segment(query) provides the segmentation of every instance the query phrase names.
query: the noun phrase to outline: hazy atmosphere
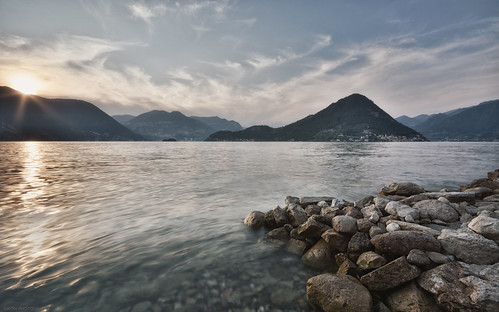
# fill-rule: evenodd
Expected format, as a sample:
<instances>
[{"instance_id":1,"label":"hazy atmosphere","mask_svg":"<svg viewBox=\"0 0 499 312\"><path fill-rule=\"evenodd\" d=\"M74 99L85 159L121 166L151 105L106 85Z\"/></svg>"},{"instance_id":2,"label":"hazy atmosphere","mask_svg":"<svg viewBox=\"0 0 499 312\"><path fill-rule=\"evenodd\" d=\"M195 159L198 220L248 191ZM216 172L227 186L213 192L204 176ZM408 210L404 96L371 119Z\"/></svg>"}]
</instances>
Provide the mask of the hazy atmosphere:
<instances>
[{"instance_id":1,"label":"hazy atmosphere","mask_svg":"<svg viewBox=\"0 0 499 312\"><path fill-rule=\"evenodd\" d=\"M32 85L29 92L48 97L78 98L92 102L109 114L139 114L153 109L174 110L200 116L216 115L239 121L244 127L256 124L282 125L316 112L331 103L352 93L363 93L392 116L442 112L456 108L470 106L499 97L499 4L496 0L486 1L180 1L107 1L103 0L57 1L0 0L0 86Z\"/></svg>"}]
</instances>

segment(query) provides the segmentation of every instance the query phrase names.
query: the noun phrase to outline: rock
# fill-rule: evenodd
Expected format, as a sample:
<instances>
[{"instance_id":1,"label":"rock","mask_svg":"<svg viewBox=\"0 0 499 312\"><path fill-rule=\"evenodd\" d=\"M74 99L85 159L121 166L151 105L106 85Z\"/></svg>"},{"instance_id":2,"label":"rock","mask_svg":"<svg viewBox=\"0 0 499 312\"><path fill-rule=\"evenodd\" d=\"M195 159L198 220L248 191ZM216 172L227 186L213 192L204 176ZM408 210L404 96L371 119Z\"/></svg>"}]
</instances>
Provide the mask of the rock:
<instances>
[{"instance_id":1,"label":"rock","mask_svg":"<svg viewBox=\"0 0 499 312\"><path fill-rule=\"evenodd\" d=\"M286 210L287 216L290 223L293 227L297 227L307 221L308 218L305 211L301 206L297 205L289 205Z\"/></svg>"},{"instance_id":2,"label":"rock","mask_svg":"<svg viewBox=\"0 0 499 312\"><path fill-rule=\"evenodd\" d=\"M431 264L431 261L427 254L423 251L418 249L412 249L407 256L407 261L412 264L422 267L427 266Z\"/></svg>"},{"instance_id":3,"label":"rock","mask_svg":"<svg viewBox=\"0 0 499 312\"><path fill-rule=\"evenodd\" d=\"M429 199L428 195L427 195L423 193L421 194L414 195L400 201L401 204L403 204L411 206L417 202Z\"/></svg>"},{"instance_id":4,"label":"rock","mask_svg":"<svg viewBox=\"0 0 499 312\"><path fill-rule=\"evenodd\" d=\"M131 311L132 312L147 312L152 305L153 304L149 301L145 301L135 304Z\"/></svg>"},{"instance_id":5,"label":"rock","mask_svg":"<svg viewBox=\"0 0 499 312\"><path fill-rule=\"evenodd\" d=\"M278 287L272 291L270 296L270 300L272 304L278 307L285 308L295 303L298 298L300 298L300 293L295 289L288 287Z\"/></svg>"},{"instance_id":6,"label":"rock","mask_svg":"<svg viewBox=\"0 0 499 312\"><path fill-rule=\"evenodd\" d=\"M321 207L320 207L317 205L308 205L305 209L305 211L308 217L309 217L313 215L319 215L321 211Z\"/></svg>"},{"instance_id":7,"label":"rock","mask_svg":"<svg viewBox=\"0 0 499 312\"><path fill-rule=\"evenodd\" d=\"M372 238L378 235L385 233L386 231L381 228L378 226L374 226L370 228L369 233L370 238Z\"/></svg>"},{"instance_id":8,"label":"rock","mask_svg":"<svg viewBox=\"0 0 499 312\"><path fill-rule=\"evenodd\" d=\"M371 239L371 243L375 246L376 249L384 253L387 253L395 255L406 255L413 249L418 249L426 251L440 251L440 242L434 237L425 233L416 231L396 231L375 236L375 237Z\"/></svg>"},{"instance_id":9,"label":"rock","mask_svg":"<svg viewBox=\"0 0 499 312\"><path fill-rule=\"evenodd\" d=\"M388 295L386 299L386 303L392 312L441 312L441 311L433 299L427 294L419 288L415 282L410 282L402 287L393 291Z\"/></svg>"},{"instance_id":10,"label":"rock","mask_svg":"<svg viewBox=\"0 0 499 312\"><path fill-rule=\"evenodd\" d=\"M391 223L386 226L387 233L388 232L392 232L401 230L401 227L396 223Z\"/></svg>"},{"instance_id":11,"label":"rock","mask_svg":"<svg viewBox=\"0 0 499 312\"><path fill-rule=\"evenodd\" d=\"M475 187L473 188L465 189L464 192L471 192L475 193L475 197L478 199L482 199L493 194L493 190L487 187Z\"/></svg>"},{"instance_id":12,"label":"rock","mask_svg":"<svg viewBox=\"0 0 499 312\"><path fill-rule=\"evenodd\" d=\"M310 305L316 309L327 312L350 312L359 311L372 312L372 298L369 291L353 277L346 275L322 274L311 278L307 282L307 298Z\"/></svg>"},{"instance_id":13,"label":"rock","mask_svg":"<svg viewBox=\"0 0 499 312\"><path fill-rule=\"evenodd\" d=\"M335 261L338 266L342 266L340 265L343 264L344 261L348 260L347 254L345 253L338 253L334 255Z\"/></svg>"},{"instance_id":14,"label":"rock","mask_svg":"<svg viewBox=\"0 0 499 312\"><path fill-rule=\"evenodd\" d=\"M475 218L468 224L468 228L481 235L489 239L493 240L497 243L499 243L499 220L497 219L482 215Z\"/></svg>"},{"instance_id":15,"label":"rock","mask_svg":"<svg viewBox=\"0 0 499 312\"><path fill-rule=\"evenodd\" d=\"M337 232L333 229L328 229L330 230L325 231L321 236L328 244L333 250L337 250L338 251L343 252L347 251L348 241L349 243L349 238L346 236L342 234Z\"/></svg>"},{"instance_id":16,"label":"rock","mask_svg":"<svg viewBox=\"0 0 499 312\"><path fill-rule=\"evenodd\" d=\"M368 233L371 227L375 226L375 224L367 219L357 219L357 227L358 231L362 232L366 232Z\"/></svg>"},{"instance_id":17,"label":"rock","mask_svg":"<svg viewBox=\"0 0 499 312\"><path fill-rule=\"evenodd\" d=\"M276 221L276 226L279 227L283 226L288 222L286 213L285 209L282 208L278 206L273 210L274 215L275 223Z\"/></svg>"},{"instance_id":18,"label":"rock","mask_svg":"<svg viewBox=\"0 0 499 312\"><path fill-rule=\"evenodd\" d=\"M438 266L423 273L418 280L418 284L429 293L433 294L438 304L447 311L456 311L491 312L499 311L499 264L492 266L486 266L470 265L460 262L452 262Z\"/></svg>"},{"instance_id":19,"label":"rock","mask_svg":"<svg viewBox=\"0 0 499 312\"><path fill-rule=\"evenodd\" d=\"M379 211L384 211L385 208L387 203L391 201L391 200L385 197L381 196L376 196L373 201L377 209L381 210ZM380 215L381 217L381 214Z\"/></svg>"},{"instance_id":20,"label":"rock","mask_svg":"<svg viewBox=\"0 0 499 312\"><path fill-rule=\"evenodd\" d=\"M362 272L356 264L349 259L347 258L339 267L337 271L337 274L342 275L349 275L354 277L357 278L362 275Z\"/></svg>"},{"instance_id":21,"label":"rock","mask_svg":"<svg viewBox=\"0 0 499 312\"><path fill-rule=\"evenodd\" d=\"M325 201L321 201L317 203L317 207L318 206L321 208L329 207L329 204Z\"/></svg>"},{"instance_id":22,"label":"rock","mask_svg":"<svg viewBox=\"0 0 499 312\"><path fill-rule=\"evenodd\" d=\"M414 204L413 208L417 209L421 218L425 218L436 219L441 220L445 222L454 222L459 220L459 215L455 209L450 205L441 201L437 200L424 200Z\"/></svg>"},{"instance_id":23,"label":"rock","mask_svg":"<svg viewBox=\"0 0 499 312\"><path fill-rule=\"evenodd\" d=\"M386 264L387 263L386 259L382 256L372 251L368 251L363 253L358 257L358 259L356 263L359 268L363 270L369 270L376 269Z\"/></svg>"},{"instance_id":24,"label":"rock","mask_svg":"<svg viewBox=\"0 0 499 312\"><path fill-rule=\"evenodd\" d=\"M358 209L362 209L365 206L372 202L374 198L373 196L367 196L363 198L356 201L354 201L354 207Z\"/></svg>"},{"instance_id":25,"label":"rock","mask_svg":"<svg viewBox=\"0 0 499 312\"><path fill-rule=\"evenodd\" d=\"M321 216L323 216L330 217L331 219L340 213L340 209L337 207L322 207L320 212Z\"/></svg>"},{"instance_id":26,"label":"rock","mask_svg":"<svg viewBox=\"0 0 499 312\"><path fill-rule=\"evenodd\" d=\"M487 177L488 175L488 179L493 180L498 180L499 178L499 169L497 169L494 171L488 172Z\"/></svg>"},{"instance_id":27,"label":"rock","mask_svg":"<svg viewBox=\"0 0 499 312\"><path fill-rule=\"evenodd\" d=\"M414 183L409 182L397 183L393 182L382 187L381 191L379 192L383 195L393 195L410 196L422 193L425 192L423 188Z\"/></svg>"},{"instance_id":28,"label":"rock","mask_svg":"<svg viewBox=\"0 0 499 312\"><path fill-rule=\"evenodd\" d=\"M266 211L264 218L264 226L269 229L274 229L278 227L274 217L274 212L275 211L271 210L267 212Z\"/></svg>"},{"instance_id":29,"label":"rock","mask_svg":"<svg viewBox=\"0 0 499 312\"><path fill-rule=\"evenodd\" d=\"M336 268L336 264L333 259L333 250L329 246L325 240L321 239L302 256L302 262L306 265L312 268L323 271L326 270L334 271Z\"/></svg>"},{"instance_id":30,"label":"rock","mask_svg":"<svg viewBox=\"0 0 499 312\"><path fill-rule=\"evenodd\" d=\"M245 224L250 227L254 228L258 228L264 225L264 221L265 215L263 212L257 211L251 211L244 220L244 224Z\"/></svg>"},{"instance_id":31,"label":"rock","mask_svg":"<svg viewBox=\"0 0 499 312\"><path fill-rule=\"evenodd\" d=\"M332 225L334 230L340 233L353 234L357 232L357 220L354 218L349 216L345 216L341 215L343 216L335 216L332 220Z\"/></svg>"},{"instance_id":32,"label":"rock","mask_svg":"<svg viewBox=\"0 0 499 312\"><path fill-rule=\"evenodd\" d=\"M342 214L346 216L349 216L354 218L359 219L363 218L363 216L359 209L356 208L352 206L345 206L341 211Z\"/></svg>"},{"instance_id":33,"label":"rock","mask_svg":"<svg viewBox=\"0 0 499 312\"><path fill-rule=\"evenodd\" d=\"M436 264L442 264L454 261L454 258L451 256L445 255L441 253L435 252L426 252L427 255L432 262Z\"/></svg>"},{"instance_id":34,"label":"rock","mask_svg":"<svg viewBox=\"0 0 499 312\"><path fill-rule=\"evenodd\" d=\"M290 235L288 231L283 227L278 227L280 228L277 228L268 232L267 234L267 238L274 239L289 239Z\"/></svg>"},{"instance_id":35,"label":"rock","mask_svg":"<svg viewBox=\"0 0 499 312\"><path fill-rule=\"evenodd\" d=\"M305 251L307 247L307 243L305 241L296 239L290 239L286 247L286 250L297 255L302 256Z\"/></svg>"},{"instance_id":36,"label":"rock","mask_svg":"<svg viewBox=\"0 0 499 312\"><path fill-rule=\"evenodd\" d=\"M390 220L386 222L387 226L393 223L395 223L399 225L402 230L411 231L418 231L437 237L440 235L440 231L424 226L420 225L397 220Z\"/></svg>"},{"instance_id":37,"label":"rock","mask_svg":"<svg viewBox=\"0 0 499 312\"><path fill-rule=\"evenodd\" d=\"M419 211L407 205L402 204L399 202L395 201L391 201L386 205L385 210L388 213L394 216L401 217L399 218L404 218L409 215L410 215L415 219L419 219Z\"/></svg>"},{"instance_id":38,"label":"rock","mask_svg":"<svg viewBox=\"0 0 499 312\"><path fill-rule=\"evenodd\" d=\"M361 209L361 212L365 218L369 219L370 221L375 223L378 222L378 221L382 214L381 210L378 208L377 208L375 204L371 204L373 205L370 205Z\"/></svg>"},{"instance_id":39,"label":"rock","mask_svg":"<svg viewBox=\"0 0 499 312\"><path fill-rule=\"evenodd\" d=\"M371 291L383 291L391 289L416 278L420 275L421 272L419 268L407 262L406 257L402 256L383 266L361 277L360 281Z\"/></svg>"},{"instance_id":40,"label":"rock","mask_svg":"<svg viewBox=\"0 0 499 312\"><path fill-rule=\"evenodd\" d=\"M497 181L487 178L481 178L479 179L473 180L470 184L464 187L465 188L485 187L492 189L492 190L497 189L499 188L499 181Z\"/></svg>"},{"instance_id":41,"label":"rock","mask_svg":"<svg viewBox=\"0 0 499 312\"><path fill-rule=\"evenodd\" d=\"M454 255L457 259L474 264L492 264L499 261L499 247L495 242L484 237L470 230L466 230L462 229L458 230L453 230L443 229L438 239L441 244L443 249L446 253Z\"/></svg>"},{"instance_id":42,"label":"rock","mask_svg":"<svg viewBox=\"0 0 499 312\"><path fill-rule=\"evenodd\" d=\"M304 237L315 238L319 239L321 237L322 233L326 231L331 228L331 227L323 223L317 221L312 217L310 217L307 221L298 227L298 234L304 236Z\"/></svg>"},{"instance_id":43,"label":"rock","mask_svg":"<svg viewBox=\"0 0 499 312\"><path fill-rule=\"evenodd\" d=\"M488 196L482 199L485 201L494 202L499 202L499 194L496 194Z\"/></svg>"},{"instance_id":44,"label":"rock","mask_svg":"<svg viewBox=\"0 0 499 312\"><path fill-rule=\"evenodd\" d=\"M441 197L443 197L447 199L452 203L468 202L470 204L474 204L475 202L475 193L471 192L432 192L430 193L425 193L429 198L433 199L437 199Z\"/></svg>"},{"instance_id":45,"label":"rock","mask_svg":"<svg viewBox=\"0 0 499 312\"><path fill-rule=\"evenodd\" d=\"M320 202L323 201L331 203L334 198L335 197L331 197L324 196L320 197L301 197L299 201L299 202L302 207L306 207L309 205L315 205Z\"/></svg>"},{"instance_id":46,"label":"rock","mask_svg":"<svg viewBox=\"0 0 499 312\"><path fill-rule=\"evenodd\" d=\"M373 311L376 312L392 312L382 301L378 301L374 303L373 307Z\"/></svg>"},{"instance_id":47,"label":"rock","mask_svg":"<svg viewBox=\"0 0 499 312\"><path fill-rule=\"evenodd\" d=\"M372 250L373 248L368 234L363 232L356 232L352 237L348 243L347 250L347 254L349 259L353 261L357 261L358 257L364 252Z\"/></svg>"},{"instance_id":48,"label":"rock","mask_svg":"<svg viewBox=\"0 0 499 312\"><path fill-rule=\"evenodd\" d=\"M300 203L300 199L298 197L288 196L285 198L285 202L286 206L292 205L296 205Z\"/></svg>"}]
</instances>

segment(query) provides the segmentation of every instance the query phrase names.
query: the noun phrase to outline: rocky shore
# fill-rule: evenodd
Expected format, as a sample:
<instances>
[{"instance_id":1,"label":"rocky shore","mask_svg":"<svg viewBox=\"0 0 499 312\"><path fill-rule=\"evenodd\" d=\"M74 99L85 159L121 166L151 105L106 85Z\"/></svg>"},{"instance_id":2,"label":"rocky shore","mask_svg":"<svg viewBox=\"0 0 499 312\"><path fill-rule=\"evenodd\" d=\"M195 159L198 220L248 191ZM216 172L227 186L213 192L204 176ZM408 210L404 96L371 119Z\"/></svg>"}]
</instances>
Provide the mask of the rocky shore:
<instances>
[{"instance_id":1,"label":"rocky shore","mask_svg":"<svg viewBox=\"0 0 499 312\"><path fill-rule=\"evenodd\" d=\"M306 266L316 269L319 274L302 283L306 288L308 303L311 308L318 311L374 311L378 312L453 311L499 312L499 169L489 173L487 178L477 179L455 191L428 192L418 185L408 182L386 184L378 195L365 197L352 203L333 197L286 197L284 208L278 207L267 212L252 211L243 222L251 228L264 227L268 229L263 241L281 245L288 251L298 255Z\"/></svg>"}]
</instances>

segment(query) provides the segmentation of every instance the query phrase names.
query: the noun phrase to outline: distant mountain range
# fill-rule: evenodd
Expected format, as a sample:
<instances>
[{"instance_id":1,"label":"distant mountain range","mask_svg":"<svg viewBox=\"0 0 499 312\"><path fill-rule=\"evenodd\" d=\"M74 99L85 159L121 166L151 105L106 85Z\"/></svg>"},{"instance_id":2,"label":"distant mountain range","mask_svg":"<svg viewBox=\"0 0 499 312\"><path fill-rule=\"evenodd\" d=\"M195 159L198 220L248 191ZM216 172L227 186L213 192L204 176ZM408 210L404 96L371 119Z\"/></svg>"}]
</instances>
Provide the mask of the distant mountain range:
<instances>
[{"instance_id":1,"label":"distant mountain range","mask_svg":"<svg viewBox=\"0 0 499 312\"><path fill-rule=\"evenodd\" d=\"M432 141L499 141L499 100L491 100L475 106L449 111L444 113L429 115L421 115L414 117L401 116L396 119L401 123L406 125L421 133L427 138Z\"/></svg>"},{"instance_id":2,"label":"distant mountain range","mask_svg":"<svg viewBox=\"0 0 499 312\"><path fill-rule=\"evenodd\" d=\"M48 99L33 95L26 95L8 87L0 87L0 141L37 140L78 141L130 140L143 140L143 138L122 125L94 105L85 101L65 99Z\"/></svg>"},{"instance_id":3,"label":"distant mountain range","mask_svg":"<svg viewBox=\"0 0 499 312\"><path fill-rule=\"evenodd\" d=\"M237 132L221 131L213 134L206 140L211 141L372 141L426 141L424 137L412 129L403 125L395 120L365 96L358 94L353 94L330 105L318 113L306 117L291 124L278 128L272 128L268 126L255 126Z\"/></svg>"},{"instance_id":4,"label":"distant mountain range","mask_svg":"<svg viewBox=\"0 0 499 312\"><path fill-rule=\"evenodd\" d=\"M205 139L211 134L221 130L237 131L244 129L241 125L235 121L231 121L218 117L201 117L193 116L189 117L177 111L169 112L159 110L155 110L137 116L125 115L117 115L113 117L131 130L141 135L148 140L167 140L171 139L180 140L187 140L200 141Z\"/></svg>"}]
</instances>

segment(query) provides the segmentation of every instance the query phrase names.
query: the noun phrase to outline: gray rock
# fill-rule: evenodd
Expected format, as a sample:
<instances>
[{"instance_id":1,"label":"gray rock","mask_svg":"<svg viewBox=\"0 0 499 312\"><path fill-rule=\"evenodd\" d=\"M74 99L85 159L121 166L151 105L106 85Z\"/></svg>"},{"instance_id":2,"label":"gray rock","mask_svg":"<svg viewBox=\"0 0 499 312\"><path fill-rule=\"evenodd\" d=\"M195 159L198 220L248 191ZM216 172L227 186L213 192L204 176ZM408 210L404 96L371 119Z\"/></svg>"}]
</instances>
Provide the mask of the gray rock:
<instances>
[{"instance_id":1,"label":"gray rock","mask_svg":"<svg viewBox=\"0 0 499 312\"><path fill-rule=\"evenodd\" d=\"M340 213L340 209L337 207L322 207L321 209L321 213L319 213L323 216L326 216L331 218L331 219L336 216Z\"/></svg>"},{"instance_id":2,"label":"gray rock","mask_svg":"<svg viewBox=\"0 0 499 312\"><path fill-rule=\"evenodd\" d=\"M356 232L352 237L348 243L347 250L347 254L349 259L353 261L357 261L358 257L364 252L369 251L373 249L373 245L371 244L370 239L368 234L363 232Z\"/></svg>"},{"instance_id":3,"label":"gray rock","mask_svg":"<svg viewBox=\"0 0 499 312\"><path fill-rule=\"evenodd\" d=\"M392 232L401 230L401 227L396 223L391 223L386 226L386 231L388 232Z\"/></svg>"},{"instance_id":4,"label":"gray rock","mask_svg":"<svg viewBox=\"0 0 499 312\"><path fill-rule=\"evenodd\" d=\"M310 217L307 221L298 227L298 234L309 238L320 238L323 232L328 231L326 230L331 229L331 227L323 223L317 221L312 217Z\"/></svg>"},{"instance_id":5,"label":"gray rock","mask_svg":"<svg viewBox=\"0 0 499 312\"><path fill-rule=\"evenodd\" d=\"M458 230L453 230L443 229L438 239L441 244L443 249L446 253L454 255L457 259L462 260L468 263L477 264L492 264L499 261L499 247L495 242L484 237L470 230L466 230L462 229Z\"/></svg>"},{"instance_id":6,"label":"gray rock","mask_svg":"<svg viewBox=\"0 0 499 312\"><path fill-rule=\"evenodd\" d=\"M361 212L365 218L369 219L370 221L375 223L378 221L382 214L381 210L374 204L372 204L361 209Z\"/></svg>"},{"instance_id":7,"label":"gray rock","mask_svg":"<svg viewBox=\"0 0 499 312\"><path fill-rule=\"evenodd\" d=\"M471 192L433 192L429 193L425 193L429 198L433 199L437 199L441 197L445 197L447 199L452 203L457 203L466 202L470 204L474 204L475 202L475 193Z\"/></svg>"},{"instance_id":8,"label":"gray rock","mask_svg":"<svg viewBox=\"0 0 499 312\"><path fill-rule=\"evenodd\" d=\"M421 194L414 195L400 201L400 203L411 206L417 202L429 199L428 195L427 195L423 193Z\"/></svg>"},{"instance_id":9,"label":"gray rock","mask_svg":"<svg viewBox=\"0 0 499 312\"><path fill-rule=\"evenodd\" d=\"M297 227L307 221L308 218L305 211L301 206L297 205L289 205L286 210L287 216L290 223L293 227Z\"/></svg>"},{"instance_id":10,"label":"gray rock","mask_svg":"<svg viewBox=\"0 0 499 312\"><path fill-rule=\"evenodd\" d=\"M407 256L407 261L412 264L419 266L427 266L431 264L431 260L425 252L421 250L417 249L412 249Z\"/></svg>"},{"instance_id":11,"label":"gray rock","mask_svg":"<svg viewBox=\"0 0 499 312\"><path fill-rule=\"evenodd\" d=\"M413 208L417 209L421 218L429 218L433 220L436 219L441 220L445 222L454 222L459 220L459 215L455 209L450 205L441 201L437 200L424 200L414 204Z\"/></svg>"},{"instance_id":12,"label":"gray rock","mask_svg":"<svg viewBox=\"0 0 499 312\"><path fill-rule=\"evenodd\" d=\"M468 228L481 235L489 239L493 240L497 243L499 243L499 220L494 218L482 215L475 218L468 224Z\"/></svg>"},{"instance_id":13,"label":"gray rock","mask_svg":"<svg viewBox=\"0 0 499 312\"><path fill-rule=\"evenodd\" d=\"M424 189L418 185L414 183L409 182L397 183L393 182L382 187L380 193L386 195L393 195L410 196L422 193L424 192Z\"/></svg>"},{"instance_id":14,"label":"gray rock","mask_svg":"<svg viewBox=\"0 0 499 312\"><path fill-rule=\"evenodd\" d=\"M478 199L482 199L493 194L493 190L487 187L475 187L473 188L465 189L464 192L471 192L475 193L475 197Z\"/></svg>"},{"instance_id":15,"label":"gray rock","mask_svg":"<svg viewBox=\"0 0 499 312\"><path fill-rule=\"evenodd\" d=\"M306 207L309 205L315 205L320 202L323 201L331 203L334 198L335 197L322 196L320 197L301 197L299 202L302 207Z\"/></svg>"},{"instance_id":16,"label":"gray rock","mask_svg":"<svg viewBox=\"0 0 499 312\"><path fill-rule=\"evenodd\" d=\"M257 211L251 211L244 220L244 224L245 224L250 227L254 228L258 228L264 225L264 221L265 215L263 212Z\"/></svg>"},{"instance_id":17,"label":"gray rock","mask_svg":"<svg viewBox=\"0 0 499 312\"><path fill-rule=\"evenodd\" d=\"M386 264L387 263L386 259L382 256L372 251L368 251L363 253L358 257L358 259L356 263L359 268L363 270L369 270L376 269Z\"/></svg>"},{"instance_id":18,"label":"gray rock","mask_svg":"<svg viewBox=\"0 0 499 312\"><path fill-rule=\"evenodd\" d=\"M415 282L411 282L391 292L390 292L386 298L386 302L389 308L393 312L441 312L435 301L426 293L417 287L417 285Z\"/></svg>"},{"instance_id":19,"label":"gray rock","mask_svg":"<svg viewBox=\"0 0 499 312\"><path fill-rule=\"evenodd\" d=\"M402 256L383 266L361 277L360 281L371 291L383 291L391 289L416 278L420 275L421 272L419 268L407 262L406 257Z\"/></svg>"},{"instance_id":20,"label":"gray rock","mask_svg":"<svg viewBox=\"0 0 499 312\"><path fill-rule=\"evenodd\" d=\"M318 206L321 208L329 207L330 205L325 201L321 201L317 203L317 207Z\"/></svg>"},{"instance_id":21,"label":"gray rock","mask_svg":"<svg viewBox=\"0 0 499 312\"><path fill-rule=\"evenodd\" d=\"M390 220L386 222L387 226L393 223L395 223L399 225L402 230L413 231L418 231L437 237L440 235L440 231L438 230L433 229L429 227L420 225L397 220Z\"/></svg>"},{"instance_id":22,"label":"gray rock","mask_svg":"<svg viewBox=\"0 0 499 312\"><path fill-rule=\"evenodd\" d=\"M381 196L376 196L373 201L377 209L381 210L379 211L384 211L385 208L387 203L391 201L391 200L385 197ZM380 215L381 217L381 214Z\"/></svg>"},{"instance_id":23,"label":"gray rock","mask_svg":"<svg viewBox=\"0 0 499 312\"><path fill-rule=\"evenodd\" d=\"M285 198L285 202L286 206L299 204L300 203L300 199L298 197L288 196Z\"/></svg>"},{"instance_id":24,"label":"gray rock","mask_svg":"<svg viewBox=\"0 0 499 312\"><path fill-rule=\"evenodd\" d=\"M338 251L343 252L347 251L348 241L349 243L349 238L346 236L342 234L337 232L333 229L330 229L326 231L320 236L326 241L331 248Z\"/></svg>"},{"instance_id":25,"label":"gray rock","mask_svg":"<svg viewBox=\"0 0 499 312\"><path fill-rule=\"evenodd\" d=\"M372 238L378 235L385 233L386 231L381 228L378 226L374 226L370 228L369 233L370 238Z\"/></svg>"},{"instance_id":26,"label":"gray rock","mask_svg":"<svg viewBox=\"0 0 499 312\"><path fill-rule=\"evenodd\" d=\"M357 219L357 227L358 231L363 232L369 232L370 228L374 226L375 226L375 224L367 219Z\"/></svg>"},{"instance_id":27,"label":"gray rock","mask_svg":"<svg viewBox=\"0 0 499 312\"><path fill-rule=\"evenodd\" d=\"M354 218L359 219L363 218L363 216L359 209L356 208L352 206L346 206L341 210L341 214L346 215L344 216L349 216Z\"/></svg>"},{"instance_id":28,"label":"gray rock","mask_svg":"<svg viewBox=\"0 0 499 312\"><path fill-rule=\"evenodd\" d=\"M278 227L280 228L277 228L268 232L267 234L267 238L274 239L289 239L290 235L288 231L283 227Z\"/></svg>"},{"instance_id":29,"label":"gray rock","mask_svg":"<svg viewBox=\"0 0 499 312\"><path fill-rule=\"evenodd\" d=\"M290 239L286 247L286 250L297 255L302 256L305 251L307 247L307 243L305 241L291 238L293 239Z\"/></svg>"},{"instance_id":30,"label":"gray rock","mask_svg":"<svg viewBox=\"0 0 499 312\"><path fill-rule=\"evenodd\" d=\"M424 289L433 295L439 305L447 311L494 312L499 310L499 264L492 266L486 266L470 265L460 262L451 262L439 266L423 273L418 280L418 284Z\"/></svg>"},{"instance_id":31,"label":"gray rock","mask_svg":"<svg viewBox=\"0 0 499 312\"><path fill-rule=\"evenodd\" d=\"M489 178L487 179L494 180L499 180L499 169L497 169L494 171L488 172L487 177Z\"/></svg>"},{"instance_id":32,"label":"gray rock","mask_svg":"<svg viewBox=\"0 0 499 312\"><path fill-rule=\"evenodd\" d=\"M288 222L286 213L285 209L282 208L278 206L273 210L274 215L275 223L276 221L276 226L279 227L283 226Z\"/></svg>"},{"instance_id":33,"label":"gray rock","mask_svg":"<svg viewBox=\"0 0 499 312\"><path fill-rule=\"evenodd\" d=\"M345 216L341 215L343 216L335 216L332 220L333 229L338 232L341 233L352 234L356 232L357 232L357 219L349 216Z\"/></svg>"},{"instance_id":34,"label":"gray rock","mask_svg":"<svg viewBox=\"0 0 499 312\"><path fill-rule=\"evenodd\" d=\"M302 262L306 265L312 268L319 270L324 271L324 270L333 271L337 268L334 260L333 259L333 250L329 246L325 240L321 239L302 256Z\"/></svg>"},{"instance_id":35,"label":"gray rock","mask_svg":"<svg viewBox=\"0 0 499 312\"><path fill-rule=\"evenodd\" d=\"M497 181L487 178L480 178L482 179L477 179L472 181L469 185L468 185L463 188L487 187L493 190L494 190L499 188L499 181Z\"/></svg>"},{"instance_id":36,"label":"gray rock","mask_svg":"<svg viewBox=\"0 0 499 312\"><path fill-rule=\"evenodd\" d=\"M410 215L415 219L419 219L419 211L407 205L401 204L400 202L396 201L391 201L386 205L385 210L388 213L394 216L401 217L399 218L404 218L409 215Z\"/></svg>"},{"instance_id":37,"label":"gray rock","mask_svg":"<svg viewBox=\"0 0 499 312\"><path fill-rule=\"evenodd\" d=\"M427 255L432 262L436 264L442 264L454 261L454 258L451 256L436 252L426 252Z\"/></svg>"},{"instance_id":38,"label":"gray rock","mask_svg":"<svg viewBox=\"0 0 499 312\"><path fill-rule=\"evenodd\" d=\"M311 278L307 282L307 298L310 305L316 309L327 312L348 312L359 311L372 312L372 298L369 291L353 277L346 275L322 274Z\"/></svg>"},{"instance_id":39,"label":"gray rock","mask_svg":"<svg viewBox=\"0 0 499 312\"><path fill-rule=\"evenodd\" d=\"M434 237L425 233L416 231L396 231L375 236L375 237L371 239L371 243L381 252L396 255L406 255L413 249L418 249L426 251L440 251L440 242Z\"/></svg>"},{"instance_id":40,"label":"gray rock","mask_svg":"<svg viewBox=\"0 0 499 312\"><path fill-rule=\"evenodd\" d=\"M365 197L356 201L354 201L354 207L360 209L361 209L365 206L372 202L374 198L373 196L368 196L366 197Z\"/></svg>"}]
</instances>

